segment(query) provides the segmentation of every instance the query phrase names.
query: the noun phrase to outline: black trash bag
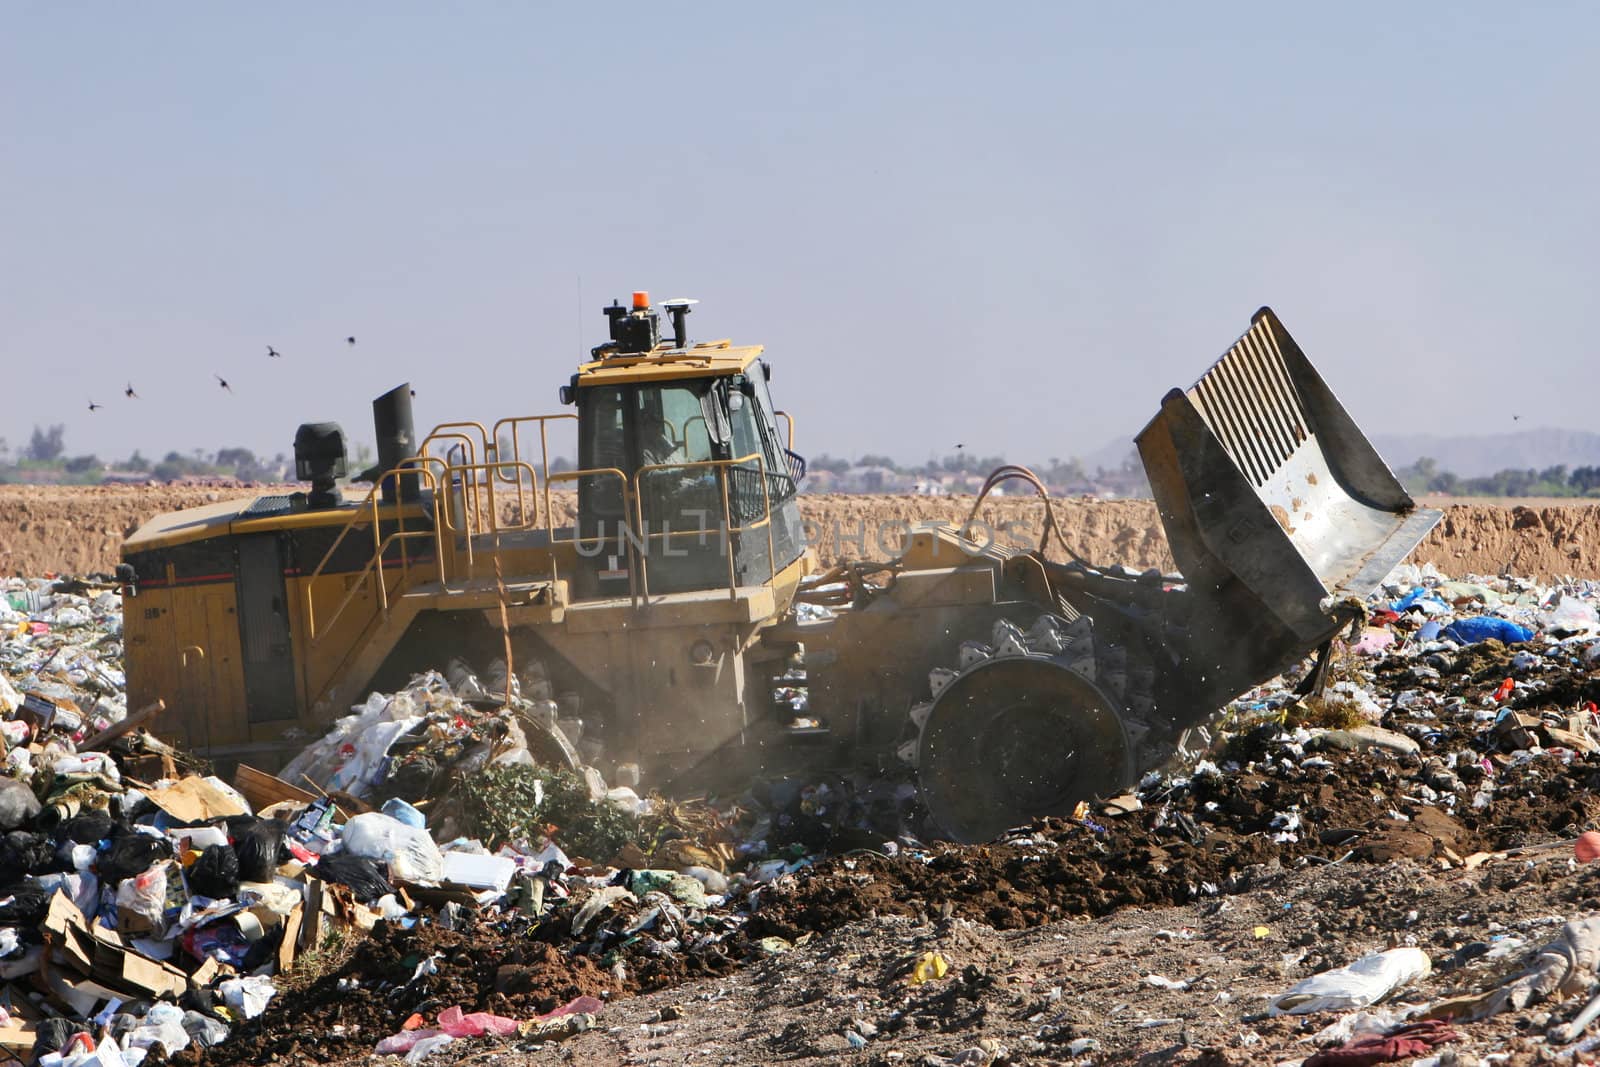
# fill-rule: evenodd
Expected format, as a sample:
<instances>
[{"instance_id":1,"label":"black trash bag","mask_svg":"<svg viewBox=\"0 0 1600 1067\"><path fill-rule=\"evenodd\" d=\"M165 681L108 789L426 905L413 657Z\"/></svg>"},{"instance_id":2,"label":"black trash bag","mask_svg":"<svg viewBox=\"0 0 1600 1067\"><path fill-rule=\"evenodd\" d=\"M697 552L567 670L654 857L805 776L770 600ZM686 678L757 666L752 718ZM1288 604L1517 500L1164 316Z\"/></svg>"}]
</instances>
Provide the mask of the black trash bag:
<instances>
[{"instance_id":1,"label":"black trash bag","mask_svg":"<svg viewBox=\"0 0 1600 1067\"><path fill-rule=\"evenodd\" d=\"M240 864L238 856L233 848L223 843L207 847L190 867L187 876L188 886L191 892L215 899L235 899L238 894L240 879Z\"/></svg>"},{"instance_id":2,"label":"black trash bag","mask_svg":"<svg viewBox=\"0 0 1600 1067\"><path fill-rule=\"evenodd\" d=\"M430 796L439 768L435 760L429 756L418 755L398 764L378 788L385 797L397 797L412 803Z\"/></svg>"},{"instance_id":3,"label":"black trash bag","mask_svg":"<svg viewBox=\"0 0 1600 1067\"><path fill-rule=\"evenodd\" d=\"M74 816L60 823L54 832L57 842L68 842L93 845L111 838L116 824L109 814L102 811L91 811Z\"/></svg>"},{"instance_id":4,"label":"black trash bag","mask_svg":"<svg viewBox=\"0 0 1600 1067\"><path fill-rule=\"evenodd\" d=\"M97 873L104 884L115 886L124 880L148 869L155 863L172 858L176 852L167 837L158 837L142 833L128 833L113 839L107 847L100 852L96 865Z\"/></svg>"},{"instance_id":5,"label":"black trash bag","mask_svg":"<svg viewBox=\"0 0 1600 1067\"><path fill-rule=\"evenodd\" d=\"M41 803L28 783L14 778L0 777L0 830L9 831L31 824L41 813Z\"/></svg>"},{"instance_id":6,"label":"black trash bag","mask_svg":"<svg viewBox=\"0 0 1600 1067\"><path fill-rule=\"evenodd\" d=\"M47 892L33 881L22 881L0 887L0 925L32 927L38 925L47 914L52 893Z\"/></svg>"},{"instance_id":7,"label":"black trash bag","mask_svg":"<svg viewBox=\"0 0 1600 1067\"><path fill-rule=\"evenodd\" d=\"M312 871L318 878L350 887L359 902L369 904L395 891L383 870L375 860L345 853L337 853L320 857Z\"/></svg>"},{"instance_id":8,"label":"black trash bag","mask_svg":"<svg viewBox=\"0 0 1600 1067\"><path fill-rule=\"evenodd\" d=\"M60 1053L68 1041L81 1029L82 1025L62 1017L56 1016L42 1019L37 1022L33 1050L34 1059L37 1060L48 1054Z\"/></svg>"},{"instance_id":9,"label":"black trash bag","mask_svg":"<svg viewBox=\"0 0 1600 1067\"><path fill-rule=\"evenodd\" d=\"M59 868L55 847L48 836L21 831L13 831L0 838L0 883L10 883L20 881L28 874L48 873Z\"/></svg>"},{"instance_id":10,"label":"black trash bag","mask_svg":"<svg viewBox=\"0 0 1600 1067\"><path fill-rule=\"evenodd\" d=\"M238 874L241 881L254 882L270 882L278 866L293 858L284 839L289 826L281 819L259 820L234 838L233 847L238 859Z\"/></svg>"},{"instance_id":11,"label":"black trash bag","mask_svg":"<svg viewBox=\"0 0 1600 1067\"><path fill-rule=\"evenodd\" d=\"M222 828L231 841L236 841L261 820L253 815L231 815L215 819L203 824Z\"/></svg>"}]
</instances>

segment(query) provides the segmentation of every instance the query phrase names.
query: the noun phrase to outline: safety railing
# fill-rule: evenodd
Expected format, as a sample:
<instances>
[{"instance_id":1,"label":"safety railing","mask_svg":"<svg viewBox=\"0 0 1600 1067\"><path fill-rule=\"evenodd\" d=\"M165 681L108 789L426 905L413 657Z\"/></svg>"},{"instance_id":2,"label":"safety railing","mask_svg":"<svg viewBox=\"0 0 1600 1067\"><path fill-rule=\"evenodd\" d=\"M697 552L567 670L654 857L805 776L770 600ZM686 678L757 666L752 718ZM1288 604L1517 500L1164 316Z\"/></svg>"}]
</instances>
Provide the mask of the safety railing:
<instances>
[{"instance_id":1,"label":"safety railing","mask_svg":"<svg viewBox=\"0 0 1600 1067\"><path fill-rule=\"evenodd\" d=\"M735 556L732 546L733 536L765 527L769 568L768 582L776 576L776 556L771 527L771 498L765 460L759 452L734 459L643 465L635 473L632 484L639 522L635 532L638 543L645 546L660 538L664 545L672 537L697 536L703 540L707 532L719 532L727 564L729 599L736 599L739 585ZM703 525L699 529L675 531L668 529L652 532L645 504L647 496L641 489L642 480L658 472L708 470L715 471L723 521L720 530L708 531ZM734 501L740 499L740 494L730 495L730 472L734 470L751 471L747 465L753 461L756 465L754 472L759 476L762 499L760 518L750 522L733 522L736 512ZM639 553L641 596L649 598L648 550ZM742 504L737 511L742 515L744 511Z\"/></svg>"},{"instance_id":2,"label":"safety railing","mask_svg":"<svg viewBox=\"0 0 1600 1067\"><path fill-rule=\"evenodd\" d=\"M537 505L530 511L525 505L529 499L538 502L539 480L531 465L524 461L494 461L465 464L442 464L441 483L446 500L437 529L441 545L448 540L450 551L440 554L451 566L441 568L441 581L446 582L459 576L459 552L465 555L465 577L469 580L478 577L476 538L536 529L539 521ZM520 511L514 521L508 521L502 515L497 487L515 482ZM421 462L442 463L437 457L421 457ZM506 471L515 472L515 478L504 477Z\"/></svg>"},{"instance_id":3,"label":"safety railing","mask_svg":"<svg viewBox=\"0 0 1600 1067\"><path fill-rule=\"evenodd\" d=\"M551 423L569 420L576 423L579 417L571 412L550 415L525 416L502 418L493 425L491 439L494 459L503 460L508 458L500 454L500 443L509 436L511 459L519 462L522 458L522 429L524 425L537 424L539 434L540 456L539 470L544 486L544 506L546 515L550 515L550 483L548 430ZM523 503L519 494L518 505L522 509Z\"/></svg>"},{"instance_id":4,"label":"safety railing","mask_svg":"<svg viewBox=\"0 0 1600 1067\"><path fill-rule=\"evenodd\" d=\"M313 571L307 586L306 614L311 641L315 642L332 629L361 590L375 575L380 610L386 617L389 606L389 582L383 566L384 554L391 545L424 538L436 538L439 525L437 482L426 468L392 470L380 475L361 503L351 515ZM371 526L373 553L326 622L319 625L316 610L316 591L321 578L349 535L364 523ZM405 527L407 511L412 510L405 502L388 506L396 528L386 536L382 531L382 493L384 486L393 480L399 498L400 478L414 477L425 487L434 490L431 507L433 522L431 528L408 531ZM398 588L409 585L411 558L402 547L399 557L400 570Z\"/></svg>"},{"instance_id":5,"label":"safety railing","mask_svg":"<svg viewBox=\"0 0 1600 1067\"><path fill-rule=\"evenodd\" d=\"M417 457L430 456L430 445L440 441L457 441L464 446L464 461L469 464L478 464L480 454L487 459L491 446L489 432L482 424L475 421L459 421L439 424L419 443L416 452ZM469 431L476 431L475 439Z\"/></svg>"},{"instance_id":6,"label":"safety railing","mask_svg":"<svg viewBox=\"0 0 1600 1067\"><path fill-rule=\"evenodd\" d=\"M571 539L561 537L553 522L553 513L547 503L545 531L551 546L570 543L577 555L586 555L584 547L592 545L603 551L606 544L616 541L623 541L624 555L628 548L623 530L633 530L633 512L626 473L617 468L600 468L555 473L546 480L546 499L552 483L559 481L579 481L584 478L615 477L618 482L618 495L622 508L621 526L614 537L602 533L588 537L582 536L580 524L574 521ZM639 592L634 569L631 565L628 569L630 599L637 605ZM551 581L558 579L557 553L551 552Z\"/></svg>"}]
</instances>

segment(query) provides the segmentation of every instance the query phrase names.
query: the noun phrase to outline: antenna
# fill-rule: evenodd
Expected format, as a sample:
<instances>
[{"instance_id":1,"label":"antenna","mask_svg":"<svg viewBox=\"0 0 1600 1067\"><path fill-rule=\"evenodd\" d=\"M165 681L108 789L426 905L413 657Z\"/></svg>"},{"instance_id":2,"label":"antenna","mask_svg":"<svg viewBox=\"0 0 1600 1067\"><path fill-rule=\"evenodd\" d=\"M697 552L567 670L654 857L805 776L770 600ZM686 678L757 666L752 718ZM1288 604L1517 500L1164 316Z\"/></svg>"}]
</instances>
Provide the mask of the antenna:
<instances>
[{"instance_id":1,"label":"antenna","mask_svg":"<svg viewBox=\"0 0 1600 1067\"><path fill-rule=\"evenodd\" d=\"M691 298L677 298L663 301L660 306L666 309L671 317L674 334L674 348L681 350L687 348L686 316L699 301Z\"/></svg>"}]
</instances>

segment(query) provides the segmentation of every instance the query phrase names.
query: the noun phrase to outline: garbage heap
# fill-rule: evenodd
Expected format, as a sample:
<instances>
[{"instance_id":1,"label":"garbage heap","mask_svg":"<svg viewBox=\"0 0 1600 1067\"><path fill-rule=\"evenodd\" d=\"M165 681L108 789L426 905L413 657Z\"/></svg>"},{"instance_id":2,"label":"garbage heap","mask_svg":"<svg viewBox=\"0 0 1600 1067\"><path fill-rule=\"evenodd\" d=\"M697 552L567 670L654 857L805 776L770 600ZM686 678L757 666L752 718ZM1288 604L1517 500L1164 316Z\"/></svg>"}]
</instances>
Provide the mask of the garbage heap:
<instances>
[{"instance_id":1,"label":"garbage heap","mask_svg":"<svg viewBox=\"0 0 1600 1067\"><path fill-rule=\"evenodd\" d=\"M610 998L716 974L857 918L936 913L1007 928L1247 890L1264 867L1403 857L1464 869L1516 850L1564 845L1596 819L1590 783L1600 771L1600 620L1594 583L1447 578L1428 568L1400 567L1370 605L1370 623L1341 647L1321 693L1297 692L1298 677L1279 678L1234 702L1185 766L1149 776L1133 791L1011 832L984 849L920 841L908 812L909 789L870 778L763 783L741 802L674 804L606 785L539 739L540 700L505 694L456 665L365 701L275 775L243 765L225 782L151 736L152 709L128 709L122 698L120 605L114 591L84 583L10 580L0 586L0 718L9 774L0 780L0 1044L26 1062L108 1065L195 1051L209 1064L398 1053L414 1061L473 1036L530 1049L586 1029Z\"/></svg>"},{"instance_id":2,"label":"garbage heap","mask_svg":"<svg viewBox=\"0 0 1600 1067\"><path fill-rule=\"evenodd\" d=\"M159 724L159 708L128 710L123 698L120 600L114 589L80 582L12 579L0 586L0 718L8 771L0 784L0 1047L23 1062L112 1065L198 1052L206 1063L248 1062L312 1049L320 1058L381 1052L419 1059L453 1040L485 1035L531 1047L585 1030L608 997L727 970L746 949L729 902L729 867L739 859L733 811L649 800L529 752L524 724L531 704L488 701L478 680L423 673L397 694L376 694L275 776L243 764L227 782L155 739L144 724Z\"/></svg>"}]
</instances>

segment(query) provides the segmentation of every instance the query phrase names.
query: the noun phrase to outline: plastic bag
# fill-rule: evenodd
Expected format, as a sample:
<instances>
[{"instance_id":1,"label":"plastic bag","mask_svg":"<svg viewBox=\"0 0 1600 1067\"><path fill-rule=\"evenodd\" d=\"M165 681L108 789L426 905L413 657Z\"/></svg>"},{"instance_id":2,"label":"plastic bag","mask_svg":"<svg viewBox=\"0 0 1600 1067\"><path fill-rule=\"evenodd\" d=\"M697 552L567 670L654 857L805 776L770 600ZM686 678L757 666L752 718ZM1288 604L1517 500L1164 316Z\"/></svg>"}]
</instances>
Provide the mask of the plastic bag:
<instances>
[{"instance_id":1,"label":"plastic bag","mask_svg":"<svg viewBox=\"0 0 1600 1067\"><path fill-rule=\"evenodd\" d=\"M257 820L246 829L235 835L233 848L237 858L238 874L241 881L262 882L270 881L280 865L289 861L291 854L285 841L288 826L281 819Z\"/></svg>"},{"instance_id":2,"label":"plastic bag","mask_svg":"<svg viewBox=\"0 0 1600 1067\"><path fill-rule=\"evenodd\" d=\"M215 899L234 899L238 894L240 879L240 866L239 859L234 849L227 845L212 845L205 849L190 868L187 877L190 892Z\"/></svg>"},{"instance_id":3,"label":"plastic bag","mask_svg":"<svg viewBox=\"0 0 1600 1067\"><path fill-rule=\"evenodd\" d=\"M1522 643L1531 640L1535 634L1532 630L1497 616L1481 615L1459 619L1443 629L1440 636L1464 645L1494 639L1506 644Z\"/></svg>"},{"instance_id":4,"label":"plastic bag","mask_svg":"<svg viewBox=\"0 0 1600 1067\"><path fill-rule=\"evenodd\" d=\"M110 838L116 823L105 811L91 811L80 813L60 823L55 832L57 841L71 841L75 843L92 845Z\"/></svg>"},{"instance_id":5,"label":"plastic bag","mask_svg":"<svg viewBox=\"0 0 1600 1067\"><path fill-rule=\"evenodd\" d=\"M55 850L48 836L13 830L0 839L0 884L19 881L27 874L45 873L55 867L57 862Z\"/></svg>"},{"instance_id":6,"label":"plastic bag","mask_svg":"<svg viewBox=\"0 0 1600 1067\"><path fill-rule=\"evenodd\" d=\"M393 893L394 889L373 859L345 852L321 857L311 871L317 878L351 887L358 902L369 904Z\"/></svg>"},{"instance_id":7,"label":"plastic bag","mask_svg":"<svg viewBox=\"0 0 1600 1067\"><path fill-rule=\"evenodd\" d=\"M187 1048L190 1043L190 1036L183 1025L185 1012L174 1005L158 1002L152 1007L138 1027L128 1034L127 1040L128 1046L148 1049L157 1044L161 1045L168 1056Z\"/></svg>"},{"instance_id":8,"label":"plastic bag","mask_svg":"<svg viewBox=\"0 0 1600 1067\"><path fill-rule=\"evenodd\" d=\"M195 1011L185 1011L182 1024L184 1029L199 1047L206 1048L215 1046L226 1040L230 1032L229 1027L219 1020Z\"/></svg>"},{"instance_id":9,"label":"plastic bag","mask_svg":"<svg viewBox=\"0 0 1600 1067\"><path fill-rule=\"evenodd\" d=\"M227 1005L241 1012L245 1019L253 1018L263 1012L276 991L270 979L257 975L223 981L219 988Z\"/></svg>"},{"instance_id":10,"label":"plastic bag","mask_svg":"<svg viewBox=\"0 0 1600 1067\"><path fill-rule=\"evenodd\" d=\"M32 882L24 881L0 887L0 925L12 925L28 927L36 927L43 919L48 911L51 894Z\"/></svg>"},{"instance_id":11,"label":"plastic bag","mask_svg":"<svg viewBox=\"0 0 1600 1067\"><path fill-rule=\"evenodd\" d=\"M391 1055L409 1051L422 1042L441 1034L439 1030L430 1028L426 1029L419 1028L412 1030L403 1030L380 1040L374 1050L377 1055Z\"/></svg>"},{"instance_id":12,"label":"plastic bag","mask_svg":"<svg viewBox=\"0 0 1600 1067\"><path fill-rule=\"evenodd\" d=\"M517 1020L484 1012L464 1013L459 1006L453 1006L441 1012L438 1017L438 1029L453 1037L480 1036L486 1034L502 1035L514 1033L520 1024Z\"/></svg>"},{"instance_id":13,"label":"plastic bag","mask_svg":"<svg viewBox=\"0 0 1600 1067\"><path fill-rule=\"evenodd\" d=\"M1364 1007L1380 1000L1396 989L1432 973L1431 961L1425 952L1415 947L1403 947L1363 957L1345 967L1321 973L1304 980L1274 999L1269 1008L1270 1014L1304 1014L1323 1011L1341 1011Z\"/></svg>"},{"instance_id":14,"label":"plastic bag","mask_svg":"<svg viewBox=\"0 0 1600 1067\"><path fill-rule=\"evenodd\" d=\"M98 913L99 897L99 881L91 872L53 872L36 876L37 883L42 890L51 895L58 889L67 894L86 918L93 918Z\"/></svg>"},{"instance_id":15,"label":"plastic bag","mask_svg":"<svg viewBox=\"0 0 1600 1067\"><path fill-rule=\"evenodd\" d=\"M439 1033L417 1042L405 1056L405 1063L414 1064L424 1060L454 1040L450 1035Z\"/></svg>"},{"instance_id":16,"label":"plastic bag","mask_svg":"<svg viewBox=\"0 0 1600 1067\"><path fill-rule=\"evenodd\" d=\"M11 831L30 822L38 816L41 810L41 803L26 783L13 778L0 778L0 830Z\"/></svg>"},{"instance_id":17,"label":"plastic bag","mask_svg":"<svg viewBox=\"0 0 1600 1067\"><path fill-rule=\"evenodd\" d=\"M166 837L135 832L116 837L101 853L96 865L98 873L105 884L115 886L125 879L147 870L158 861L173 858L174 848Z\"/></svg>"},{"instance_id":18,"label":"plastic bag","mask_svg":"<svg viewBox=\"0 0 1600 1067\"><path fill-rule=\"evenodd\" d=\"M1540 613L1540 621L1545 629L1566 635L1581 634L1591 634L1600 630L1600 617L1592 605L1570 596L1564 596L1546 611Z\"/></svg>"},{"instance_id":19,"label":"plastic bag","mask_svg":"<svg viewBox=\"0 0 1600 1067\"><path fill-rule=\"evenodd\" d=\"M164 926L164 913L167 890L167 863L162 862L137 875L125 879L117 886L116 903L119 915L130 913L146 920L152 929L161 930Z\"/></svg>"},{"instance_id":20,"label":"plastic bag","mask_svg":"<svg viewBox=\"0 0 1600 1067\"><path fill-rule=\"evenodd\" d=\"M379 812L359 814L346 823L341 839L344 851L349 854L382 861L387 865L391 877L399 881L425 885L437 885L443 876L443 859L437 846L426 831L407 826L395 819Z\"/></svg>"}]
</instances>

